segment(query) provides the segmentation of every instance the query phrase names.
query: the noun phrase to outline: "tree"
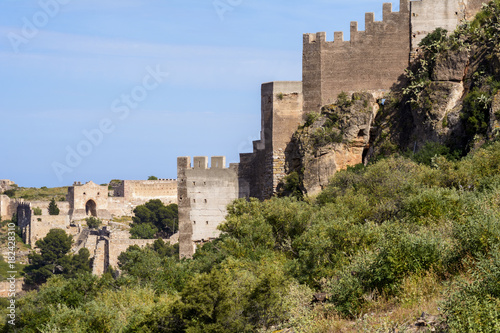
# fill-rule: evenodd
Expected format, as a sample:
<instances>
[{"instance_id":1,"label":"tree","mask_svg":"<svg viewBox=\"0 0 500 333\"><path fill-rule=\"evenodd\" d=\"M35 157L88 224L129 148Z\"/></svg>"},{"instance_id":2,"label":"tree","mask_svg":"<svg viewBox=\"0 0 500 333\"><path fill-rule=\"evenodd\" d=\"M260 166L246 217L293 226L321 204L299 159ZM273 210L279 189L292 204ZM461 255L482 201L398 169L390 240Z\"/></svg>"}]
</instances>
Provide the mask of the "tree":
<instances>
[{"instance_id":1,"label":"tree","mask_svg":"<svg viewBox=\"0 0 500 333\"><path fill-rule=\"evenodd\" d=\"M7 197L11 198L15 197L15 191L14 189L10 189L5 191L4 190L3 194L9 196Z\"/></svg>"},{"instance_id":2,"label":"tree","mask_svg":"<svg viewBox=\"0 0 500 333\"><path fill-rule=\"evenodd\" d=\"M51 229L47 235L42 239L37 241L35 245L39 248L40 253L33 252L28 256L31 264L25 267L25 281L28 286L38 286L46 282L49 277L56 274L61 274L66 277L74 277L79 273L90 272L89 251L83 247L76 255L67 254L71 250L72 240L72 236L67 234L63 229Z\"/></svg>"},{"instance_id":3,"label":"tree","mask_svg":"<svg viewBox=\"0 0 500 333\"><path fill-rule=\"evenodd\" d=\"M131 238L134 239L153 239L158 231L158 229L151 223L141 223L139 224L133 224L130 230Z\"/></svg>"},{"instance_id":4,"label":"tree","mask_svg":"<svg viewBox=\"0 0 500 333\"><path fill-rule=\"evenodd\" d=\"M102 225L102 220L101 220L97 218L92 216L85 219L88 227L91 229L95 229Z\"/></svg>"},{"instance_id":5,"label":"tree","mask_svg":"<svg viewBox=\"0 0 500 333\"><path fill-rule=\"evenodd\" d=\"M155 176L152 175L148 177L148 180L157 180L159 179Z\"/></svg>"},{"instance_id":6,"label":"tree","mask_svg":"<svg viewBox=\"0 0 500 333\"><path fill-rule=\"evenodd\" d=\"M153 227L159 232L166 237L173 235L178 229L178 205L173 204L166 206L158 199L148 201L145 205L137 206L134 211L133 223L131 233L133 233L134 237L141 238L140 234L147 232L148 236L153 228ZM147 227L137 227L141 224L151 224Z\"/></svg>"},{"instance_id":7,"label":"tree","mask_svg":"<svg viewBox=\"0 0 500 333\"><path fill-rule=\"evenodd\" d=\"M48 209L49 213L49 215L59 215L60 210L59 209L56 203L54 198L51 199Z\"/></svg>"}]
</instances>

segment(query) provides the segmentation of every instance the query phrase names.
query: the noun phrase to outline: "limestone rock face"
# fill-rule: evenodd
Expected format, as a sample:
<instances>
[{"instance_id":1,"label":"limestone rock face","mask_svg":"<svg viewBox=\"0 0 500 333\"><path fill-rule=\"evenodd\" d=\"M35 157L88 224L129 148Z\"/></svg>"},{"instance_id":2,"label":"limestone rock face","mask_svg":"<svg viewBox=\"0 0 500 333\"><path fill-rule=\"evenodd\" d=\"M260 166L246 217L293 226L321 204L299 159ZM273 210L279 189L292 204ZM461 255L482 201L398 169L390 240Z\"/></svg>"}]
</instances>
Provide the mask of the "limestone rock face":
<instances>
[{"instance_id":1,"label":"limestone rock face","mask_svg":"<svg viewBox=\"0 0 500 333\"><path fill-rule=\"evenodd\" d=\"M433 81L452 81L459 82L463 80L467 66L469 62L469 56L468 52L464 50L460 52L449 52L445 54L439 54L436 61L433 71L432 78Z\"/></svg>"},{"instance_id":2,"label":"limestone rock face","mask_svg":"<svg viewBox=\"0 0 500 333\"><path fill-rule=\"evenodd\" d=\"M461 133L460 110L461 100L464 90L462 82L442 81L432 81L423 91L420 97L419 107L411 108L415 126L414 135L414 140L419 146L428 141L439 142L443 143L447 141L451 133Z\"/></svg>"},{"instance_id":3,"label":"limestone rock face","mask_svg":"<svg viewBox=\"0 0 500 333\"><path fill-rule=\"evenodd\" d=\"M371 123L378 109L378 105L372 95L368 93L354 93L351 100L340 102L324 107L320 116L296 132L286 151L287 159L287 172L297 171L302 177L305 192L309 195L314 195L320 192L323 187L327 185L330 178L338 171L363 162L363 152L367 148Z\"/></svg>"}]
</instances>

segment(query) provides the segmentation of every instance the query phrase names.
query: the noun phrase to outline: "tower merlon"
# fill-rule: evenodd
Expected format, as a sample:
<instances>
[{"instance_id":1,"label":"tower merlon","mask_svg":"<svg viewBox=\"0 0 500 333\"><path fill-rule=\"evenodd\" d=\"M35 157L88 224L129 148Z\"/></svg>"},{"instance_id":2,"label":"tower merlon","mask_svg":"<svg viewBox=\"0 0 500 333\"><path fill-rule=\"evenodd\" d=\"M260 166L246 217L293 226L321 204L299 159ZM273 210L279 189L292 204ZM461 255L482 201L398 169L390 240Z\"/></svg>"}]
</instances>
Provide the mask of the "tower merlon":
<instances>
[{"instance_id":1,"label":"tower merlon","mask_svg":"<svg viewBox=\"0 0 500 333\"><path fill-rule=\"evenodd\" d=\"M208 167L208 157L206 156L196 156L198 157L194 157L194 169L207 169Z\"/></svg>"},{"instance_id":2,"label":"tower merlon","mask_svg":"<svg viewBox=\"0 0 500 333\"><path fill-rule=\"evenodd\" d=\"M344 40L343 32L341 31L339 32L334 32L334 42L343 42Z\"/></svg>"},{"instance_id":3,"label":"tower merlon","mask_svg":"<svg viewBox=\"0 0 500 333\"><path fill-rule=\"evenodd\" d=\"M392 3L383 3L383 20L384 20L388 19L390 14L392 13Z\"/></svg>"},{"instance_id":4,"label":"tower merlon","mask_svg":"<svg viewBox=\"0 0 500 333\"><path fill-rule=\"evenodd\" d=\"M212 169L216 168L218 169L222 169L226 167L226 157L224 156L215 156L211 157L211 167Z\"/></svg>"},{"instance_id":5,"label":"tower merlon","mask_svg":"<svg viewBox=\"0 0 500 333\"><path fill-rule=\"evenodd\" d=\"M368 25L374 22L375 21L375 17L373 12L369 12L365 13L365 31L369 30L368 29Z\"/></svg>"}]
</instances>

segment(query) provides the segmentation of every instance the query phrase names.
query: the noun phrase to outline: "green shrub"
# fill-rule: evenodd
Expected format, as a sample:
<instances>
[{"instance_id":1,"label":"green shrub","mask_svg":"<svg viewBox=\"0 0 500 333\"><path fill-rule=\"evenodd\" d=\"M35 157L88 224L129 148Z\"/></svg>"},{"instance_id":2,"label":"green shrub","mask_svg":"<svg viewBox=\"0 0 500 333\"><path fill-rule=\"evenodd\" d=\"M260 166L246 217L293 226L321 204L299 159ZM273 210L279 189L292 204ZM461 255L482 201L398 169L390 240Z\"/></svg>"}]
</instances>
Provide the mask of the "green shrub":
<instances>
[{"instance_id":1,"label":"green shrub","mask_svg":"<svg viewBox=\"0 0 500 333\"><path fill-rule=\"evenodd\" d=\"M102 225L102 220L101 220L97 218L92 216L85 219L86 222L88 227L92 229L95 229Z\"/></svg>"},{"instance_id":2,"label":"green shrub","mask_svg":"<svg viewBox=\"0 0 500 333\"><path fill-rule=\"evenodd\" d=\"M426 142L423 147L414 154L407 152L406 155L416 162L431 166L437 156L444 156L449 160L454 161L458 159L460 154L459 150L451 151L450 148L443 144L435 142Z\"/></svg>"},{"instance_id":3,"label":"green shrub","mask_svg":"<svg viewBox=\"0 0 500 333\"><path fill-rule=\"evenodd\" d=\"M10 198L14 198L16 194L16 190L14 189L10 189L5 191L4 190L3 194L8 196Z\"/></svg>"},{"instance_id":4,"label":"green shrub","mask_svg":"<svg viewBox=\"0 0 500 333\"><path fill-rule=\"evenodd\" d=\"M290 196L299 199L303 199L303 193L302 189L303 187L301 178L298 172L294 171L288 175L284 177L284 178L278 186L278 196L282 197L286 196Z\"/></svg>"},{"instance_id":5,"label":"green shrub","mask_svg":"<svg viewBox=\"0 0 500 333\"><path fill-rule=\"evenodd\" d=\"M465 127L466 131L469 136L473 136L477 134L485 134L488 128L489 118L489 111L492 99L489 93L481 91L477 88L475 88L465 96L463 107L463 111L460 115Z\"/></svg>"},{"instance_id":6,"label":"green shrub","mask_svg":"<svg viewBox=\"0 0 500 333\"><path fill-rule=\"evenodd\" d=\"M443 258L443 238L430 232L422 230L421 232L410 232L400 225L392 223L384 226L385 232L385 236L377 245L378 250L372 267L370 267L370 275L368 279L368 287L384 291L389 294L394 293L395 289L400 281L411 273L416 273L428 270L432 267L439 267Z\"/></svg>"},{"instance_id":7,"label":"green shrub","mask_svg":"<svg viewBox=\"0 0 500 333\"><path fill-rule=\"evenodd\" d=\"M130 230L131 238L132 239L153 239L158 231L158 230L153 223L150 222L148 223L133 224Z\"/></svg>"},{"instance_id":8,"label":"green shrub","mask_svg":"<svg viewBox=\"0 0 500 333\"><path fill-rule=\"evenodd\" d=\"M50 201L48 209L49 215L59 215L60 210L57 205L54 198Z\"/></svg>"},{"instance_id":9,"label":"green shrub","mask_svg":"<svg viewBox=\"0 0 500 333\"><path fill-rule=\"evenodd\" d=\"M428 189L424 189L403 199L401 207L401 216L412 223L428 225L442 223L446 218L455 219L463 212L462 203L460 196L455 189L430 188Z\"/></svg>"},{"instance_id":10,"label":"green shrub","mask_svg":"<svg viewBox=\"0 0 500 333\"><path fill-rule=\"evenodd\" d=\"M306 127L310 126L317 120L320 115L316 112L311 112L306 115L306 120L304 126Z\"/></svg>"},{"instance_id":11,"label":"green shrub","mask_svg":"<svg viewBox=\"0 0 500 333\"><path fill-rule=\"evenodd\" d=\"M444 309L447 316L447 321L451 332L500 332L500 283L500 252L497 246L492 252L491 256L485 257L478 262L477 267L472 274L472 281L468 281L462 280L457 283L458 291L454 293L446 300Z\"/></svg>"},{"instance_id":12,"label":"green shrub","mask_svg":"<svg viewBox=\"0 0 500 333\"><path fill-rule=\"evenodd\" d=\"M345 92L342 91L337 97L337 99L336 103L338 106L345 107L349 107L352 103L351 97Z\"/></svg>"},{"instance_id":13,"label":"green shrub","mask_svg":"<svg viewBox=\"0 0 500 333\"><path fill-rule=\"evenodd\" d=\"M37 207L33 208L33 214L36 215L42 215L42 211L41 208Z\"/></svg>"}]
</instances>

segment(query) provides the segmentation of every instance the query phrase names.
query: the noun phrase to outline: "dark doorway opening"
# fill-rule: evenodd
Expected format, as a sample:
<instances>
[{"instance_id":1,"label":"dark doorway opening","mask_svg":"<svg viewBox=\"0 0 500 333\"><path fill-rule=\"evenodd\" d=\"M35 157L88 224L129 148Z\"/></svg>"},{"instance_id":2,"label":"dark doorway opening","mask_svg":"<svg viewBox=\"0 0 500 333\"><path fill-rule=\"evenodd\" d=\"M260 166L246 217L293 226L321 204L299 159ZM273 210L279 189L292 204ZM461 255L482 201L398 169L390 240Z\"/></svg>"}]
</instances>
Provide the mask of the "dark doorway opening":
<instances>
[{"instance_id":1,"label":"dark doorway opening","mask_svg":"<svg viewBox=\"0 0 500 333\"><path fill-rule=\"evenodd\" d=\"M92 200L88 200L86 204L86 215L88 215L92 216L97 217L97 212L96 203Z\"/></svg>"}]
</instances>

